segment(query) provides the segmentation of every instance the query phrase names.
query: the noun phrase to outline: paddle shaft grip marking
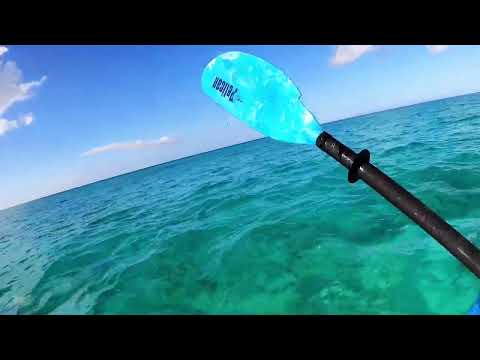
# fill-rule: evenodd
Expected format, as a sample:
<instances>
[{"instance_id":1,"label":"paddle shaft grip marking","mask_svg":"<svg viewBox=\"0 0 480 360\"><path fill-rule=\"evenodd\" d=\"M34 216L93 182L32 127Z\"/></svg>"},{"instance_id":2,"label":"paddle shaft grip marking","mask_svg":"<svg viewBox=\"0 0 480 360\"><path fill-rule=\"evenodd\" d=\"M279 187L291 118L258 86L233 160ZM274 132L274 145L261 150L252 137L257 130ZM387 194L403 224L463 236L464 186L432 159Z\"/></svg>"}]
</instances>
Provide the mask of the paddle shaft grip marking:
<instances>
[{"instance_id":1,"label":"paddle shaft grip marking","mask_svg":"<svg viewBox=\"0 0 480 360\"><path fill-rule=\"evenodd\" d=\"M480 250L440 217L415 197L376 167L368 162L370 156L362 156L362 162L359 164L356 153L326 132L322 132L316 140L316 145L318 147L340 163L349 170L354 166L356 174L349 173L349 181L354 183L357 179L361 179L421 227L435 239L480 279Z\"/></svg>"}]
</instances>

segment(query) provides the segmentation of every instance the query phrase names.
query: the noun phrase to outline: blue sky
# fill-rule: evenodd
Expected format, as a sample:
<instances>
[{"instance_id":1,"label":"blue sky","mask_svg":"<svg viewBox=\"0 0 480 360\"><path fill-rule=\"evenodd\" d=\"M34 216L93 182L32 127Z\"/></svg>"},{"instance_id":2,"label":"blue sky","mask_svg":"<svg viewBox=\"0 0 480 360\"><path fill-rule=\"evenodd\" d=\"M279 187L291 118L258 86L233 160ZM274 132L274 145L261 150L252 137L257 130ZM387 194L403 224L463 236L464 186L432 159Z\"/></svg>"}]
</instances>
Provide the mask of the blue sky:
<instances>
[{"instance_id":1,"label":"blue sky","mask_svg":"<svg viewBox=\"0 0 480 360\"><path fill-rule=\"evenodd\" d=\"M305 104L321 123L424 101L480 91L480 46L373 46L367 45L353 46L14 46L5 45L0 48L0 209L70 188L163 162L260 137L257 133L231 117L201 92L200 77L204 66L214 57L226 51L237 50L255 54L285 70L301 90Z\"/></svg>"}]
</instances>

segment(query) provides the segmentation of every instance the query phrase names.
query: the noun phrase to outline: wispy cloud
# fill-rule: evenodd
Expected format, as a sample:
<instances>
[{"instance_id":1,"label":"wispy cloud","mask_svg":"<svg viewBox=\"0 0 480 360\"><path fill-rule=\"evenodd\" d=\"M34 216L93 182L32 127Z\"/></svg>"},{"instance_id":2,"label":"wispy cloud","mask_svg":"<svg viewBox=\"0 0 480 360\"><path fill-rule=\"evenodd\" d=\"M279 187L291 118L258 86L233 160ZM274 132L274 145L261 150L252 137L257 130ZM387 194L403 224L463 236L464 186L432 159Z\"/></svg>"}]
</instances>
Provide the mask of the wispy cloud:
<instances>
[{"instance_id":1,"label":"wispy cloud","mask_svg":"<svg viewBox=\"0 0 480 360\"><path fill-rule=\"evenodd\" d=\"M3 64L0 61L0 115L5 113L14 103L29 99L33 94L33 90L42 85L48 77L44 76L39 80L25 83L20 83L22 76L21 72L16 66L15 62L9 61Z\"/></svg>"},{"instance_id":2,"label":"wispy cloud","mask_svg":"<svg viewBox=\"0 0 480 360\"><path fill-rule=\"evenodd\" d=\"M6 111L15 103L29 99L33 94L33 90L41 86L46 81L47 77L45 76L41 77L40 80L28 82L22 82L22 73L14 61L6 61L5 63L0 60L0 136L8 132L23 126L29 126L33 121L33 114L28 114L16 120L10 120L2 117ZM0 46L0 56L4 55L9 50L4 46Z\"/></svg>"},{"instance_id":3,"label":"wispy cloud","mask_svg":"<svg viewBox=\"0 0 480 360\"><path fill-rule=\"evenodd\" d=\"M433 54L437 54L445 51L448 49L448 45L426 45L427 49Z\"/></svg>"},{"instance_id":4,"label":"wispy cloud","mask_svg":"<svg viewBox=\"0 0 480 360\"><path fill-rule=\"evenodd\" d=\"M33 121L33 115L34 114L30 113L26 115L25 115L20 119L22 124L25 126L26 126L30 125Z\"/></svg>"},{"instance_id":5,"label":"wispy cloud","mask_svg":"<svg viewBox=\"0 0 480 360\"><path fill-rule=\"evenodd\" d=\"M20 117L19 119L15 120L9 120L2 118L0 118L0 136L3 135L8 132L16 129L23 126L28 126L32 124L34 118L32 113L28 114Z\"/></svg>"},{"instance_id":6,"label":"wispy cloud","mask_svg":"<svg viewBox=\"0 0 480 360\"><path fill-rule=\"evenodd\" d=\"M4 135L6 133L19 127L16 120L10 121L2 118L1 120L0 118L0 135Z\"/></svg>"},{"instance_id":7,"label":"wispy cloud","mask_svg":"<svg viewBox=\"0 0 480 360\"><path fill-rule=\"evenodd\" d=\"M114 143L103 146L93 148L81 154L81 156L91 156L106 152L126 150L138 150L155 147L174 142L174 140L166 136L162 136L161 138L154 140L137 140L125 142Z\"/></svg>"},{"instance_id":8,"label":"wispy cloud","mask_svg":"<svg viewBox=\"0 0 480 360\"><path fill-rule=\"evenodd\" d=\"M369 52L376 50L378 46L370 45L337 45L336 48L335 53L330 60L331 65L343 65L354 62L362 56Z\"/></svg>"}]
</instances>

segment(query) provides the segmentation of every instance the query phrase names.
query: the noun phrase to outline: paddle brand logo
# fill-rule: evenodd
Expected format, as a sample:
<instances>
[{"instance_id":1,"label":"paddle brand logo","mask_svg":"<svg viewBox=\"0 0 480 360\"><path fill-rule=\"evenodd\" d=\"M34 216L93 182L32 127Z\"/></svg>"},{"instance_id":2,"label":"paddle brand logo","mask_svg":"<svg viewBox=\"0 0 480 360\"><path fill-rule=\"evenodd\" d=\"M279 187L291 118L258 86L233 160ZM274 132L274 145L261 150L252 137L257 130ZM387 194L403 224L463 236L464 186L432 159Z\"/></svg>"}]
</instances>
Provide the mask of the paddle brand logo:
<instances>
[{"instance_id":1,"label":"paddle brand logo","mask_svg":"<svg viewBox=\"0 0 480 360\"><path fill-rule=\"evenodd\" d=\"M238 102L242 102L242 101L238 93L238 88L236 88L232 85L222 79L218 77L216 77L212 85L212 87L221 93L223 97L226 97L232 103L236 101Z\"/></svg>"}]
</instances>

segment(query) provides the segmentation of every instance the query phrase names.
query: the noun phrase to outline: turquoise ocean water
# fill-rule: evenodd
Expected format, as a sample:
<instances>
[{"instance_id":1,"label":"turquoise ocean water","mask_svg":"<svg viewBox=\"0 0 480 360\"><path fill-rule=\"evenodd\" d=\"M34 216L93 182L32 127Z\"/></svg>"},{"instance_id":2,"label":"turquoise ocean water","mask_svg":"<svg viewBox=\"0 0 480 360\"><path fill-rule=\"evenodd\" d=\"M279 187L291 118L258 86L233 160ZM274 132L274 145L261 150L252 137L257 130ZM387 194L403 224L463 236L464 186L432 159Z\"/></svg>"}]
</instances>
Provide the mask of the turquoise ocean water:
<instances>
[{"instance_id":1,"label":"turquoise ocean water","mask_svg":"<svg viewBox=\"0 0 480 360\"><path fill-rule=\"evenodd\" d=\"M280 143L267 138L160 165L72 190L15 207L0 211L0 313L9 314L465 314L480 292L480 282L433 239L363 183L349 184L345 169L313 146ZM383 112L327 124L326 130L357 151L367 147L372 153L372 162L429 205L468 238L480 247L480 94L472 94Z\"/></svg>"}]
</instances>

